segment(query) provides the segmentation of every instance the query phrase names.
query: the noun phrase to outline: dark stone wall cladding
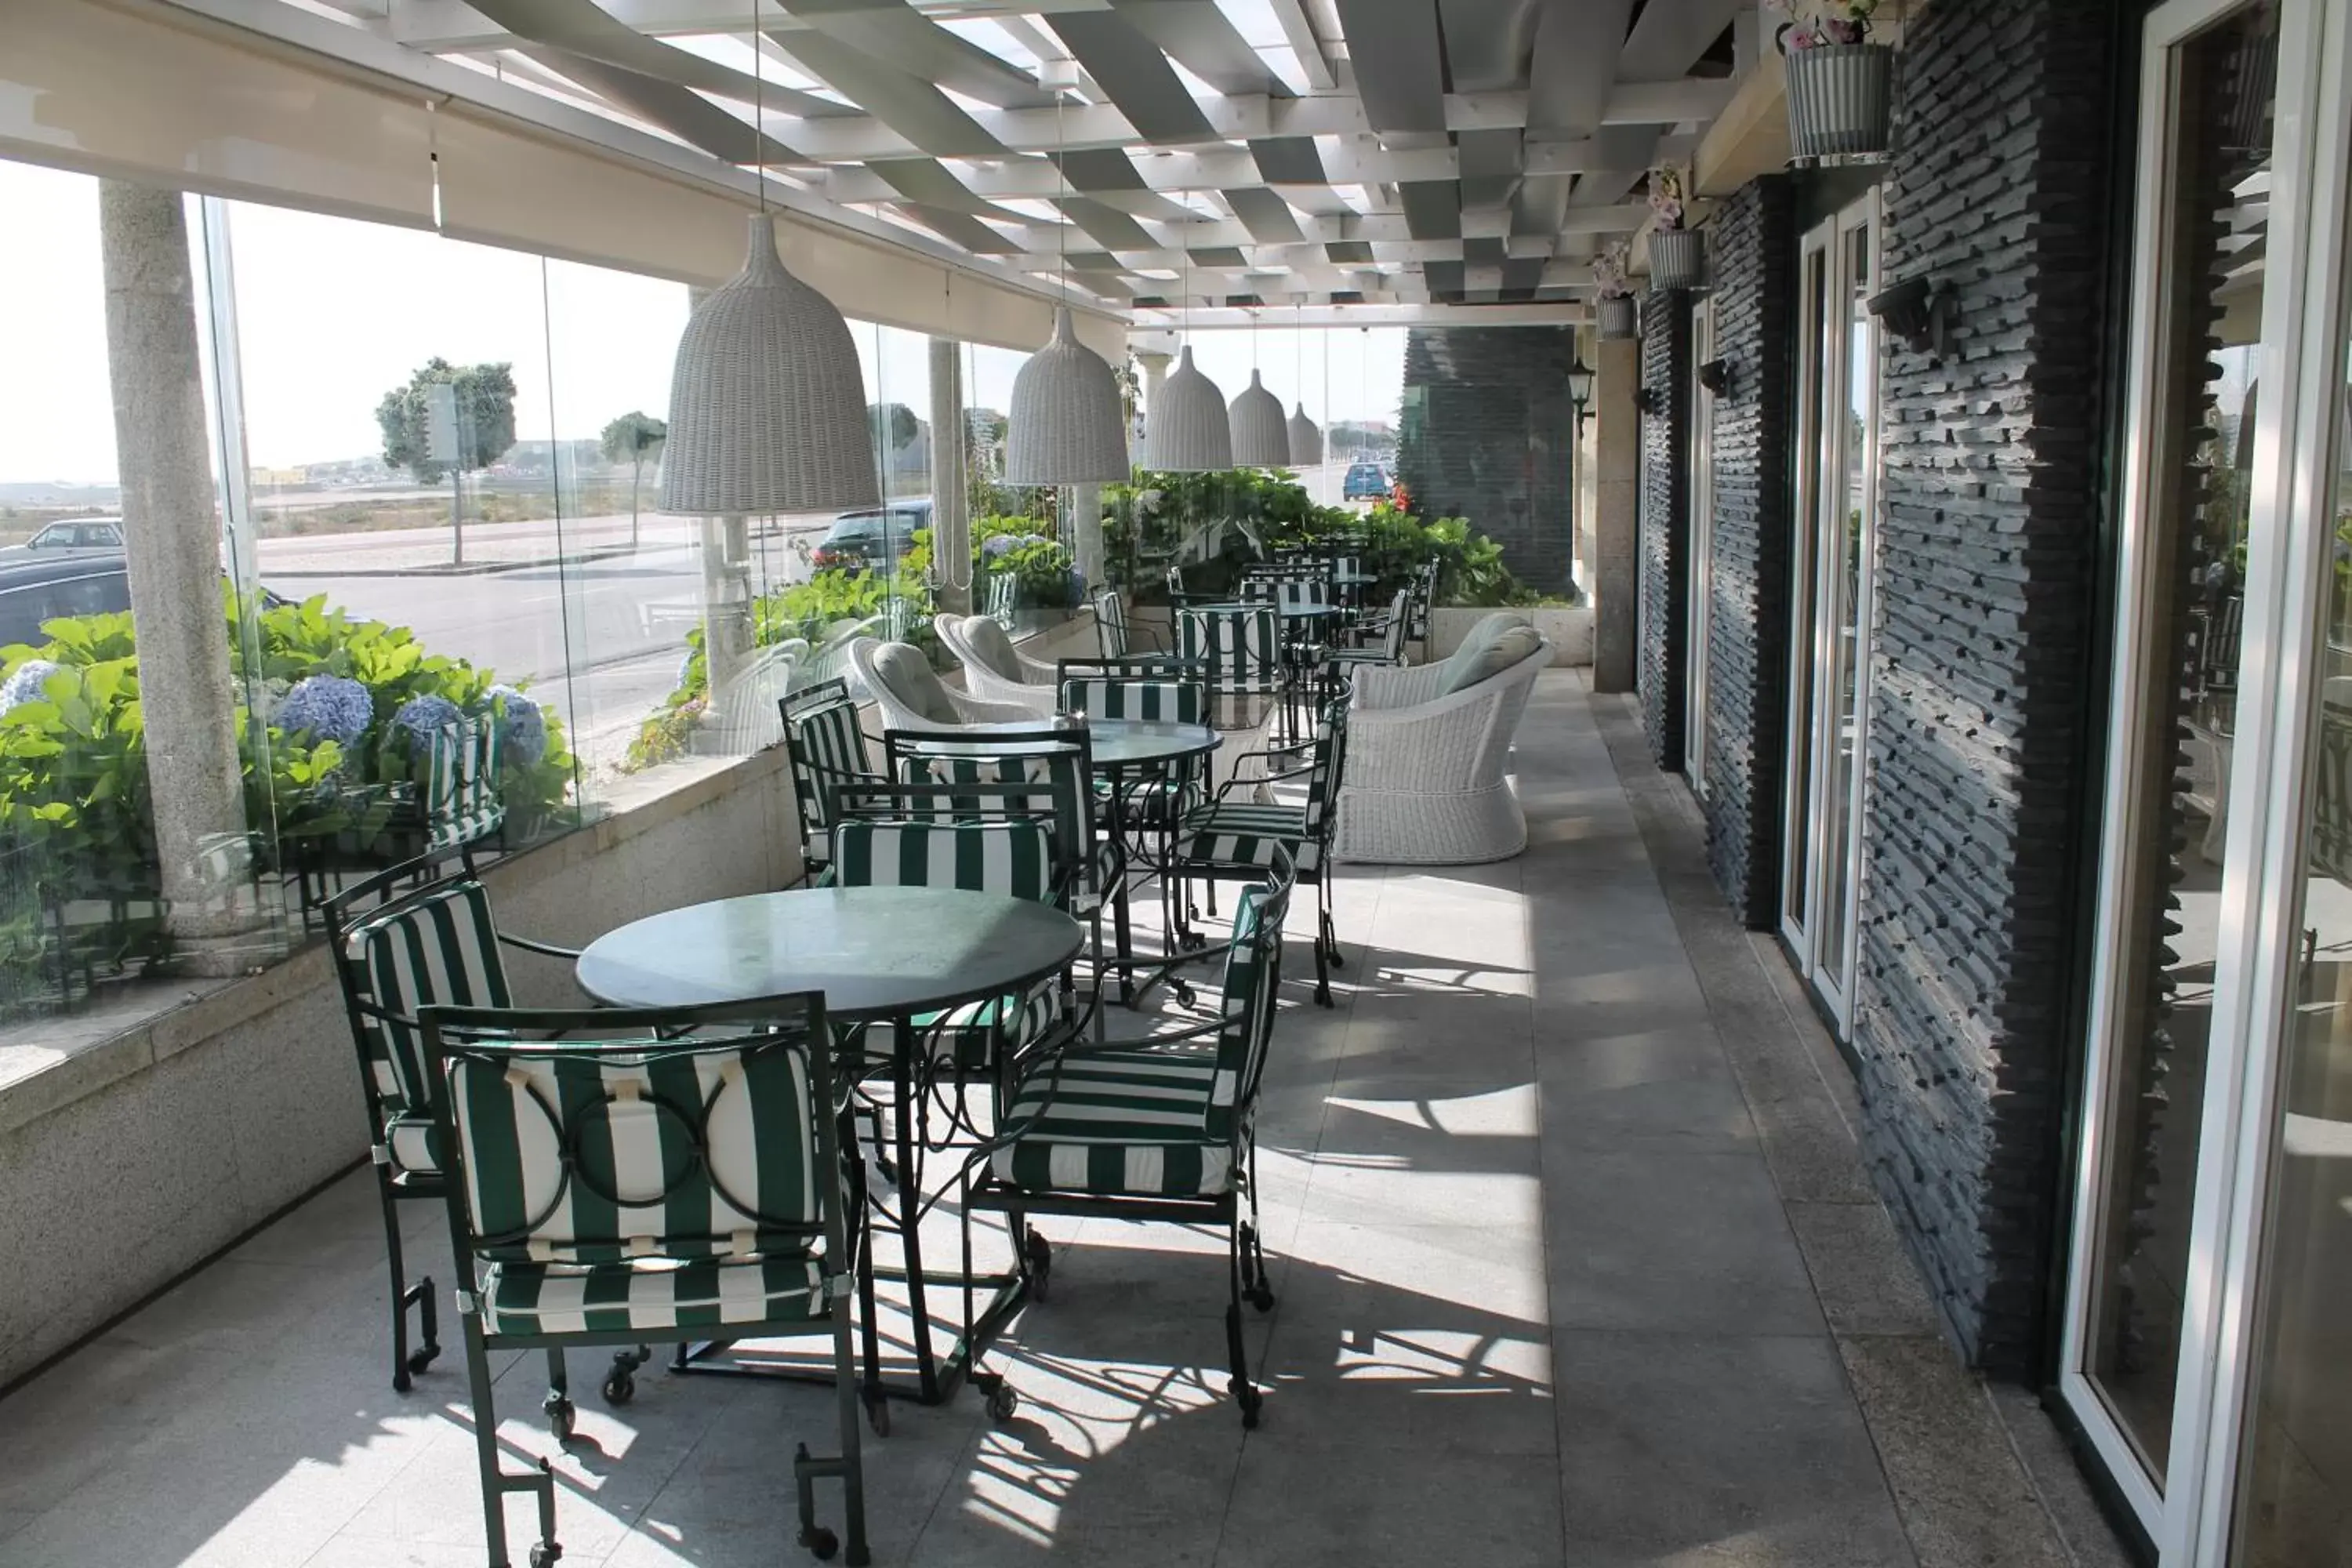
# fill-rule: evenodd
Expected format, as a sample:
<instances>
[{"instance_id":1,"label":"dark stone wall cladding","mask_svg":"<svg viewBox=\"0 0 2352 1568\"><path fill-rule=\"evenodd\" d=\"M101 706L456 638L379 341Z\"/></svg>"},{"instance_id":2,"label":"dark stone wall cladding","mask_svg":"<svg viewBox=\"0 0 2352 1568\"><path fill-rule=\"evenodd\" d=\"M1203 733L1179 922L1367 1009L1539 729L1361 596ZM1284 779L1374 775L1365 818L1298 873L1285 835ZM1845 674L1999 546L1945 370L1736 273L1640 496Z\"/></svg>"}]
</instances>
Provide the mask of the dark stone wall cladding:
<instances>
[{"instance_id":1,"label":"dark stone wall cladding","mask_svg":"<svg viewBox=\"0 0 2352 1568\"><path fill-rule=\"evenodd\" d=\"M1642 487L1639 530L1636 694L1654 756L1663 770L1680 770L1685 746L1689 552L1688 539L1688 469L1692 325L1687 296L1677 290L1645 295L1643 305L1642 385L1653 410L1642 416Z\"/></svg>"},{"instance_id":2,"label":"dark stone wall cladding","mask_svg":"<svg viewBox=\"0 0 2352 1568\"><path fill-rule=\"evenodd\" d=\"M1465 327L1409 329L1405 351L1398 472L1423 516L1462 516L1503 546L1506 565L1525 583L1548 593L1563 594L1572 589L1572 458L1575 431L1568 371L1575 357L1574 334L1567 328Z\"/></svg>"},{"instance_id":3,"label":"dark stone wall cladding","mask_svg":"<svg viewBox=\"0 0 2352 1568\"><path fill-rule=\"evenodd\" d=\"M1858 977L1853 1023L1868 1161L1966 1353L1989 1371L2022 1373L2037 1355L2053 1194L2050 1157L2067 1048L2067 952L2091 684L2084 672L2101 432L2102 283L2107 258L2109 68L2106 7L2074 0L1973 0L1925 8L1903 47L1897 143L1885 184L1885 279L1948 279L1960 292L1950 353L1940 364L1893 343L1884 363L1883 466Z\"/></svg>"},{"instance_id":4,"label":"dark stone wall cladding","mask_svg":"<svg viewBox=\"0 0 2352 1568\"><path fill-rule=\"evenodd\" d=\"M1794 185L1786 175L1754 179L1720 206L1707 226L1717 356L1728 367L1725 389L1712 400L1713 516L1695 522L1693 548L1711 551L1705 802L1710 867L1726 897L1752 929L1774 925L1778 895L1780 783L1784 763L1790 531L1793 361L1797 241Z\"/></svg>"}]
</instances>

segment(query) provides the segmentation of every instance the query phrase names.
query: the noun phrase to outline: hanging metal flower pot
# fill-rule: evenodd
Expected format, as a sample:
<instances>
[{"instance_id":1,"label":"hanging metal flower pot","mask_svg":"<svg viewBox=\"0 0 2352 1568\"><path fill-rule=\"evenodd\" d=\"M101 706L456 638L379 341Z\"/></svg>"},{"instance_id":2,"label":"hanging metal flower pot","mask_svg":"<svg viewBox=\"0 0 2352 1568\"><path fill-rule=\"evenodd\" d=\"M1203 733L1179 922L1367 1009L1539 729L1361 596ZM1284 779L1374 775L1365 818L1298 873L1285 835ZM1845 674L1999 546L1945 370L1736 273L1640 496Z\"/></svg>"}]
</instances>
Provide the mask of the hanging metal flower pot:
<instances>
[{"instance_id":1,"label":"hanging metal flower pot","mask_svg":"<svg viewBox=\"0 0 2352 1568\"><path fill-rule=\"evenodd\" d=\"M1792 162L1883 155L1890 150L1895 49L1887 45L1858 44L1822 44L1790 50L1786 57L1786 79Z\"/></svg>"},{"instance_id":2,"label":"hanging metal flower pot","mask_svg":"<svg viewBox=\"0 0 2352 1568\"><path fill-rule=\"evenodd\" d=\"M1701 287L1706 279L1706 252L1702 232L1695 229L1662 229L1652 232L1649 244L1650 270L1653 287L1659 289L1687 289Z\"/></svg>"},{"instance_id":3,"label":"hanging metal flower pot","mask_svg":"<svg viewBox=\"0 0 2352 1568\"><path fill-rule=\"evenodd\" d=\"M1605 341L1634 340L1640 336L1638 302L1632 296L1603 296L1597 301L1597 315L1600 338Z\"/></svg>"}]
</instances>

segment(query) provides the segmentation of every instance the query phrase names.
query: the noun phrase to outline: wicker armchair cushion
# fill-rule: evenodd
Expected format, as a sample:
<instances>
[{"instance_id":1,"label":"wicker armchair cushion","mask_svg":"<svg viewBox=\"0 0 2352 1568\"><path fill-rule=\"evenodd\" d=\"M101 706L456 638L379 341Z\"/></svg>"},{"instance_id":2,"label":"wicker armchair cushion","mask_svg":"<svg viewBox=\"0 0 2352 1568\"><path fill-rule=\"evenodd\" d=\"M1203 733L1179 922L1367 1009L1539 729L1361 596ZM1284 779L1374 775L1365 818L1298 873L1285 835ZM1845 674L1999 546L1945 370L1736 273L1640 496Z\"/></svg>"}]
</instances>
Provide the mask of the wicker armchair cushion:
<instances>
[{"instance_id":1,"label":"wicker armchair cushion","mask_svg":"<svg viewBox=\"0 0 2352 1568\"><path fill-rule=\"evenodd\" d=\"M1456 665L1449 661L1448 677L1440 694L1446 695L1465 690L1500 674L1537 652L1542 638L1531 626L1506 626L1496 630L1466 663Z\"/></svg>"},{"instance_id":2,"label":"wicker armchair cushion","mask_svg":"<svg viewBox=\"0 0 2352 1568\"><path fill-rule=\"evenodd\" d=\"M1025 679L1019 658L1006 632L1000 623L989 616L972 616L960 623L958 630L971 652L991 674L1009 682L1021 683Z\"/></svg>"},{"instance_id":3,"label":"wicker armchair cushion","mask_svg":"<svg viewBox=\"0 0 2352 1568\"><path fill-rule=\"evenodd\" d=\"M897 700L933 723L959 725L964 722L950 696L920 650L908 644L893 642L879 647L872 656L873 668Z\"/></svg>"},{"instance_id":4,"label":"wicker armchair cushion","mask_svg":"<svg viewBox=\"0 0 2352 1568\"><path fill-rule=\"evenodd\" d=\"M1472 626L1460 644L1444 660L1436 684L1435 694L1442 695L1463 689L1474 682L1462 679L1464 673L1480 663L1489 644L1506 628L1527 624L1524 616L1511 611L1496 611L1485 616Z\"/></svg>"}]
</instances>

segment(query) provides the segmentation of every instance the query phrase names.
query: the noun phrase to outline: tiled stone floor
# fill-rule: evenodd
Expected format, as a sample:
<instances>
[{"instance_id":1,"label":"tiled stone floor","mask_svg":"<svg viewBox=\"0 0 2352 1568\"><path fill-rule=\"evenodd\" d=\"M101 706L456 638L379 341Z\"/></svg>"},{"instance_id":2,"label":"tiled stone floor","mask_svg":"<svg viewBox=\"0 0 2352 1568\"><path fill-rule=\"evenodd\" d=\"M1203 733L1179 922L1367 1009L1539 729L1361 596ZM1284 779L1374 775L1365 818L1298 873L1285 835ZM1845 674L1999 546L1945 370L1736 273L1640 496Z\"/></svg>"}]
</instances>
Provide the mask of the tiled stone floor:
<instances>
[{"instance_id":1,"label":"tiled stone floor","mask_svg":"<svg viewBox=\"0 0 2352 1568\"><path fill-rule=\"evenodd\" d=\"M1246 1437L1223 1389L1223 1258L1212 1237L1087 1222L1065 1225L1052 1301L1029 1310L999 1359L1024 1401L1011 1423L992 1426L970 1394L944 1409L897 1406L891 1436L865 1445L876 1562L933 1564L1525 1564L1788 1568L1996 1568L2121 1562L2074 1479L2028 1403L1960 1372L1853 1152L1849 1082L1774 958L1732 922L1706 882L1688 798L1650 769L1623 703L1549 675L1521 729L1517 769L1533 835L1527 856L1490 868L1349 872L1338 890L1348 961L1332 1013L1308 1003L1309 950L1297 941L1259 1128L1278 1308L1249 1324L1266 1421ZM383 1380L381 1242L369 1186L351 1175L0 1404L0 1564L18 1568L144 1568L157 1564L479 1568L481 1529L463 1372L455 1349L404 1398ZM585 1352L573 1358L581 1434L557 1451L538 1423L536 1361L501 1376L500 1436L511 1458L554 1454L565 1564L792 1564L789 1457L794 1440L830 1441L822 1390L647 1373L634 1404L607 1412ZM450 1277L437 1215L412 1205L407 1229L438 1278Z\"/></svg>"}]
</instances>

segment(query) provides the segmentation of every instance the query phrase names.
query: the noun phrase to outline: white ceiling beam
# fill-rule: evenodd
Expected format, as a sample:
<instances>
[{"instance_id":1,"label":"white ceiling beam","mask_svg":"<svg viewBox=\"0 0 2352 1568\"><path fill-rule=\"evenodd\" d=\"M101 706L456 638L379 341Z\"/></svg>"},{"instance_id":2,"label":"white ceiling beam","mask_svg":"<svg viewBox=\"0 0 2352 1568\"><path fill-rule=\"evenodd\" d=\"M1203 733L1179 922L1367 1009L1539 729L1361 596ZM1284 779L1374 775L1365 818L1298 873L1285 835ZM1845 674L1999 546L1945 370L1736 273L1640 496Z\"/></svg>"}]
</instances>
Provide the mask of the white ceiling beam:
<instances>
[{"instance_id":1,"label":"white ceiling beam","mask_svg":"<svg viewBox=\"0 0 2352 1568\"><path fill-rule=\"evenodd\" d=\"M1329 52L1317 36L1301 0L1269 0L1269 5L1282 29L1286 42L1311 90L1333 89L1338 84Z\"/></svg>"},{"instance_id":2,"label":"white ceiling beam","mask_svg":"<svg viewBox=\"0 0 2352 1568\"><path fill-rule=\"evenodd\" d=\"M1164 193L1203 192L1267 184L1246 151L1223 150L1212 152L1139 154L1132 160L1150 190ZM988 199L1045 199L1075 194L1108 201L1118 194L1068 190L1054 164L1042 158L942 160L958 179L976 195ZM1452 148L1391 153L1375 147L1367 151L1350 149L1323 159L1330 184L1371 184L1458 178L1458 156ZM893 187L861 165L827 165L820 178L829 199L846 202L888 201L898 197ZM1320 188L1273 185L1276 190Z\"/></svg>"},{"instance_id":3,"label":"white ceiling beam","mask_svg":"<svg viewBox=\"0 0 2352 1568\"><path fill-rule=\"evenodd\" d=\"M1550 326L1584 324L1592 317L1589 304L1565 300L1523 304L1499 304L1469 308L1416 303L1373 303L1307 307L1301 311L1285 314L1276 325L1337 330L1381 326L1449 325ZM1190 314L1172 309L1137 308L1129 339L1157 340L1179 325L1198 331L1245 330L1267 325L1261 312L1228 308L1194 309Z\"/></svg>"},{"instance_id":4,"label":"white ceiling beam","mask_svg":"<svg viewBox=\"0 0 2352 1568\"><path fill-rule=\"evenodd\" d=\"M508 46L512 37L463 0L389 0L387 37L407 47L438 53ZM598 0L601 8L620 21L653 37L723 33L742 34L751 26L752 0ZM913 9L935 21L981 17L1003 24L1008 15L990 0L914 0ZM1033 15L1108 9L1108 0L1021 0L1021 14ZM761 29L788 31L810 26L775 0L757 0ZM386 14L384 0L378 0L374 14ZM356 11L358 7L335 0L340 8Z\"/></svg>"}]
</instances>

